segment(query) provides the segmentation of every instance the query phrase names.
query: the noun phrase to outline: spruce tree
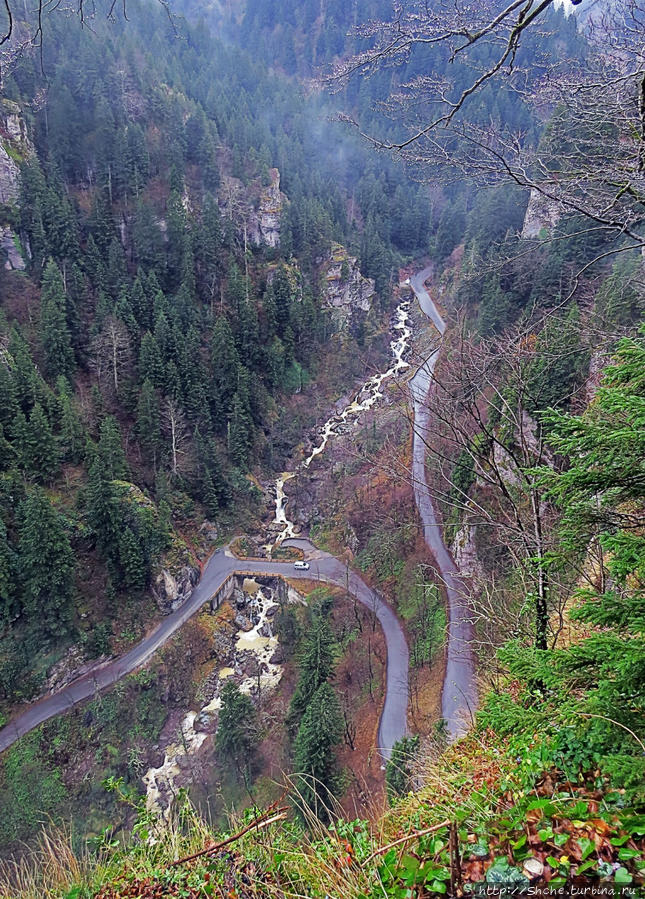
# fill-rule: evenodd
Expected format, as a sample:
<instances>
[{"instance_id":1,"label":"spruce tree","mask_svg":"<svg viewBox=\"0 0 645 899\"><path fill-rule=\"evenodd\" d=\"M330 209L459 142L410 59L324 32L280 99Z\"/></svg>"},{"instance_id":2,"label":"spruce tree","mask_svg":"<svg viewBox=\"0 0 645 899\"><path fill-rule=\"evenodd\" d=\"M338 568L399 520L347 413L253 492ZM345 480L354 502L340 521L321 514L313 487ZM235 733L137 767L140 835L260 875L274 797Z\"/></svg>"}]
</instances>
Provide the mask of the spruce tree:
<instances>
[{"instance_id":1,"label":"spruce tree","mask_svg":"<svg viewBox=\"0 0 645 899\"><path fill-rule=\"evenodd\" d=\"M16 593L15 588L14 553L9 543L7 531L4 521L0 518L0 620L10 620L15 612Z\"/></svg>"},{"instance_id":2,"label":"spruce tree","mask_svg":"<svg viewBox=\"0 0 645 899\"><path fill-rule=\"evenodd\" d=\"M131 303L133 311L138 323L142 328L149 329L152 325L152 308L143 282L144 276L140 269L132 286L131 295Z\"/></svg>"},{"instance_id":3,"label":"spruce tree","mask_svg":"<svg viewBox=\"0 0 645 899\"><path fill-rule=\"evenodd\" d=\"M70 378L74 372L75 366L71 337L66 318L66 300L62 276L56 264L50 259L45 268L42 281L40 335L43 348L46 374L53 379L61 375Z\"/></svg>"},{"instance_id":4,"label":"spruce tree","mask_svg":"<svg viewBox=\"0 0 645 899\"><path fill-rule=\"evenodd\" d=\"M228 444L229 453L234 462L242 469L246 468L253 437L253 424L247 400L241 392L237 391L233 398L233 406L229 421Z\"/></svg>"},{"instance_id":5,"label":"spruce tree","mask_svg":"<svg viewBox=\"0 0 645 899\"><path fill-rule=\"evenodd\" d=\"M562 508L560 531L562 556L554 564L570 565L573 559L577 571L587 563L589 546L601 547L602 576L578 592L578 602L570 612L572 619L582 621L589 636L553 653L544 652L536 660L543 667L545 682L559 691L556 707L574 695L581 696L583 714L576 714L570 728L578 731L580 742L571 745L585 745L588 752L626 754L625 767L632 766L634 778L645 774L645 759L634 761L635 744L625 738L623 728L614 726L616 721L643 738L645 734L645 591L643 587L645 568L645 540L641 524L645 499L643 460L645 456L645 325L637 338L621 340L613 365L607 369L594 402L581 417L552 411L547 420L552 429L550 439L556 451L569 459L560 471L544 468L544 485ZM512 661L527 680L527 671L536 666L535 654Z\"/></svg>"},{"instance_id":6,"label":"spruce tree","mask_svg":"<svg viewBox=\"0 0 645 899\"><path fill-rule=\"evenodd\" d=\"M336 643L327 616L316 610L299 659L299 678L291 702L287 719L288 724L292 732L296 728L318 689L332 677L336 656Z\"/></svg>"},{"instance_id":7,"label":"spruce tree","mask_svg":"<svg viewBox=\"0 0 645 899\"><path fill-rule=\"evenodd\" d=\"M92 284L99 293L107 291L107 274L105 266L103 254L91 233L87 242L87 246L84 259L85 265L85 269Z\"/></svg>"},{"instance_id":8,"label":"spruce tree","mask_svg":"<svg viewBox=\"0 0 645 899\"><path fill-rule=\"evenodd\" d=\"M74 568L74 556L61 518L40 488L30 491L19 509L19 545L18 568L21 578L21 596L23 608L32 627L52 636L59 636L69 631L72 608Z\"/></svg>"},{"instance_id":9,"label":"spruce tree","mask_svg":"<svg viewBox=\"0 0 645 899\"><path fill-rule=\"evenodd\" d=\"M292 288L288 272L283 264L278 269L272 283L272 290L276 321L276 326L279 334L282 336L289 322L292 299Z\"/></svg>"},{"instance_id":10,"label":"spruce tree","mask_svg":"<svg viewBox=\"0 0 645 899\"><path fill-rule=\"evenodd\" d=\"M110 481L105 474L102 462L98 456L91 463L86 494L86 503L88 522L95 536L97 548L100 555L104 560L112 559L118 546L120 527L120 519L119 512Z\"/></svg>"},{"instance_id":11,"label":"spruce tree","mask_svg":"<svg viewBox=\"0 0 645 899\"><path fill-rule=\"evenodd\" d=\"M204 466L201 482L201 498L206 510L207 515L211 520L215 520L219 512L219 504L217 495L209 469Z\"/></svg>"},{"instance_id":12,"label":"spruce tree","mask_svg":"<svg viewBox=\"0 0 645 899\"><path fill-rule=\"evenodd\" d=\"M211 344L211 355L213 374L213 384L217 399L217 405L226 413L231 412L233 407L233 398L236 391L238 378L239 359L230 325L224 316L219 316L214 327Z\"/></svg>"},{"instance_id":13,"label":"spruce tree","mask_svg":"<svg viewBox=\"0 0 645 899\"><path fill-rule=\"evenodd\" d=\"M242 693L232 679L227 679L221 692L221 702L216 739L216 748L223 761L232 760L238 771L248 772L252 762L253 754L258 742L257 717L256 709L248 696Z\"/></svg>"},{"instance_id":14,"label":"spruce tree","mask_svg":"<svg viewBox=\"0 0 645 899\"><path fill-rule=\"evenodd\" d=\"M136 591L141 591L145 588L148 574L146 562L139 539L130 527L126 527L121 533L119 541L119 564L122 574L123 582L126 587Z\"/></svg>"},{"instance_id":15,"label":"spruce tree","mask_svg":"<svg viewBox=\"0 0 645 899\"><path fill-rule=\"evenodd\" d=\"M142 381L149 380L156 389L163 389L165 385L165 376L164 365L159 345L155 337L151 333L147 332L142 337L139 355L139 360L138 364L139 376Z\"/></svg>"},{"instance_id":16,"label":"spruce tree","mask_svg":"<svg viewBox=\"0 0 645 899\"><path fill-rule=\"evenodd\" d=\"M59 470L59 451L48 420L40 404L36 403L26 425L24 443L21 448L24 468L37 479L43 482L50 482Z\"/></svg>"},{"instance_id":17,"label":"spruce tree","mask_svg":"<svg viewBox=\"0 0 645 899\"><path fill-rule=\"evenodd\" d=\"M62 458L66 461L78 464L83 460L87 438L86 432L77 410L74 398L71 396L68 382L63 378L59 378L57 385L59 395L60 413L60 441Z\"/></svg>"},{"instance_id":18,"label":"spruce tree","mask_svg":"<svg viewBox=\"0 0 645 899\"><path fill-rule=\"evenodd\" d=\"M75 262L72 266L67 280L66 303L66 320L70 332L72 345L77 354L82 349L84 337L82 331L82 323L79 312L87 298L87 288L86 279L79 264Z\"/></svg>"},{"instance_id":19,"label":"spruce tree","mask_svg":"<svg viewBox=\"0 0 645 899\"><path fill-rule=\"evenodd\" d=\"M35 402L42 387L42 380L36 369L27 343L15 325L11 331L8 349L12 362L11 373L17 402L25 412L29 411Z\"/></svg>"},{"instance_id":20,"label":"spruce tree","mask_svg":"<svg viewBox=\"0 0 645 899\"><path fill-rule=\"evenodd\" d=\"M23 471L28 469L28 462L25 453L27 449L29 437L29 432L27 420L22 410L18 410L14 418L11 428L11 442L15 452L18 467Z\"/></svg>"},{"instance_id":21,"label":"spruce tree","mask_svg":"<svg viewBox=\"0 0 645 899\"><path fill-rule=\"evenodd\" d=\"M137 436L145 455L149 461L155 465L161 441L159 401L151 380L147 377L143 384L137 407L136 430Z\"/></svg>"},{"instance_id":22,"label":"spruce tree","mask_svg":"<svg viewBox=\"0 0 645 899\"><path fill-rule=\"evenodd\" d=\"M411 766L419 747L419 735L405 736L394 743L391 755L386 764L386 785L389 802L394 802L396 798L404 795L412 789L412 775Z\"/></svg>"},{"instance_id":23,"label":"spruce tree","mask_svg":"<svg viewBox=\"0 0 645 899\"><path fill-rule=\"evenodd\" d=\"M7 434L11 433L12 428L18 409L18 404L16 400L16 393L11 372L8 365L2 362L0 365L0 423L4 428Z\"/></svg>"},{"instance_id":24,"label":"spruce tree","mask_svg":"<svg viewBox=\"0 0 645 899\"><path fill-rule=\"evenodd\" d=\"M17 451L5 436L3 425L0 422L0 472L6 471L14 467L18 461L19 455Z\"/></svg>"},{"instance_id":25,"label":"spruce tree","mask_svg":"<svg viewBox=\"0 0 645 899\"><path fill-rule=\"evenodd\" d=\"M340 704L330 683L323 683L314 694L302 719L294 745L294 768L297 775L297 784L301 808L308 808L322 821L328 821L329 793L333 794L338 786L337 762L334 750L342 738L343 724Z\"/></svg>"},{"instance_id":26,"label":"spruce tree","mask_svg":"<svg viewBox=\"0 0 645 899\"><path fill-rule=\"evenodd\" d=\"M128 478L128 468L123 448L120 428L116 419L112 416L107 416L101 424L98 451L99 457L103 466L104 476L109 480Z\"/></svg>"}]
</instances>

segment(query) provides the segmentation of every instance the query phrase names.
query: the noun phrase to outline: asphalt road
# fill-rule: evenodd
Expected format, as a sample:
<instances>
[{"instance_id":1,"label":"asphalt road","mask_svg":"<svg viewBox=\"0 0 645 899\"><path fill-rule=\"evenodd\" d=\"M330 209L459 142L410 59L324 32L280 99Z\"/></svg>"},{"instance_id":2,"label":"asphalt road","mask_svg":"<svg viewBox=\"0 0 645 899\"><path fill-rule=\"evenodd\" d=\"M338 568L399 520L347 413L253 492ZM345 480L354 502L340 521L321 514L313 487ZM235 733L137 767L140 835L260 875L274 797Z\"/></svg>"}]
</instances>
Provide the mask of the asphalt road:
<instances>
[{"instance_id":1,"label":"asphalt road","mask_svg":"<svg viewBox=\"0 0 645 899\"><path fill-rule=\"evenodd\" d=\"M64 713L78 704L98 694L141 666L191 617L208 602L231 574L273 574L296 579L315 579L345 587L364 605L373 610L384 631L388 655L386 695L379 728L379 746L385 758L389 756L393 743L406 733L406 714L408 695L408 649L402 629L392 610L353 572L348 572L344 565L332 556L317 549L306 541L293 541L304 548L311 565L310 571L297 571L291 563L239 561L223 548L215 553L206 565L200 582L184 605L164 619L153 632L124 655L105 664L54 693L32 704L0 730L0 752L4 751L18 739L48 719Z\"/></svg>"},{"instance_id":2,"label":"asphalt road","mask_svg":"<svg viewBox=\"0 0 645 899\"><path fill-rule=\"evenodd\" d=\"M470 726L477 704L474 658L472 652L473 628L466 595L456 566L444 544L427 483L425 463L427 445L431 439L427 398L438 357L439 346L424 362L410 381L410 387L414 409L413 466L412 470L415 498L423 526L425 540L435 559L446 590L448 605L447 667L442 693L442 716L446 722L449 736L454 739L463 734ZM429 266L411 278L410 283L422 310L431 320L442 337L445 331L446 325L425 287L425 282L433 275L433 267Z\"/></svg>"},{"instance_id":3,"label":"asphalt road","mask_svg":"<svg viewBox=\"0 0 645 899\"><path fill-rule=\"evenodd\" d=\"M394 742L407 732L407 721L409 654L403 630L393 611L362 580L334 557L317 549L307 540L284 541L302 546L311 565L310 571L297 571L291 563L238 561L224 548L215 553L205 566L200 582L183 606L165 618L154 631L123 656L107 662L58 691L32 704L0 730L0 752L43 722L65 712L109 687L145 663L181 626L207 603L231 574L273 574L291 578L315 579L345 587L364 605L373 610L384 632L387 650L387 684L378 737L379 748L385 758L389 757ZM442 696L442 714L452 739L466 730L477 703L471 642L473 635L466 602L455 565L444 545L426 481L425 462L425 443L428 438L428 415L426 401L437 359L438 347L410 381L415 420L413 444L413 473L415 497L423 525L425 539L435 558L447 591L449 611L447 667ZM430 267L412 277L410 282L422 309L443 336L445 324L424 285L434 270Z\"/></svg>"}]
</instances>

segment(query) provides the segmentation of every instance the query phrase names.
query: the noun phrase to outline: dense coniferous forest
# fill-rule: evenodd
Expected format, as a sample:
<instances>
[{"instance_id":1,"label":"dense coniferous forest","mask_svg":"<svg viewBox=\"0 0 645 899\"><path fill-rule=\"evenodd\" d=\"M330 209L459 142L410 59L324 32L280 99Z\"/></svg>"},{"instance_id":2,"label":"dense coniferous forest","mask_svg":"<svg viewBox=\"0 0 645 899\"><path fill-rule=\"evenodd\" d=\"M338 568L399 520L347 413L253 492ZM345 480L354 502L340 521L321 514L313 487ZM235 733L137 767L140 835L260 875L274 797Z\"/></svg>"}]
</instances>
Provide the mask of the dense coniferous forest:
<instances>
[{"instance_id":1,"label":"dense coniferous forest","mask_svg":"<svg viewBox=\"0 0 645 899\"><path fill-rule=\"evenodd\" d=\"M547 202L499 168L482 181L467 171L469 127L516 138L551 176L584 167L585 122L575 126L556 102L535 103L533 94L560 69L591 66L599 38L558 3L514 47L510 67L459 102L476 72L495 65L497 45L456 29L475 48L464 57L438 39L368 60L393 3L245 0L165 4L132 0L125 15L96 16L83 28L74 10L52 10L45 19L41 46L24 47L3 70L0 104L0 451L0 731L20 710L133 647L191 594L213 551L266 560L263 530L294 521L315 544L302 600L263 576L234 582L222 608L187 621L168 644L127 679L15 741L0 758L0 859L16 860L18 845L71 818L73 834L57 833L36 862L0 869L0 897L98 899L169 895L410 897L467 895L474 884L642 887L645 874L643 603L643 258L628 227L598 228L575 204ZM419 438L435 520L466 606L479 706L456 735L444 709L454 584L427 540L411 465ZM407 329L406 362L432 367L426 429L417 432L405 372L380 394L384 410L332 431L342 447L310 470L321 421L338 422L361 382L389 365L389 342ZM391 664L374 603L360 609L349 578L359 575L394 612L409 659L408 707L399 738L380 760L375 754ZM390 152L432 116L429 75L455 107L454 134L432 154ZM448 328L438 338L410 292L410 277L424 267L434 313ZM316 583L320 564L336 556L346 574L328 588ZM420 22L447 13L445 4L412 4ZM269 561L304 558L278 541L268 551ZM615 203L643 204L636 187L622 185ZM635 127L617 139L627 145L644 140ZM462 159L462 168L445 176L445 156ZM600 121L599 131L615 141L617 124ZM252 640L272 648L253 658ZM170 796L157 786L170 769Z\"/></svg>"},{"instance_id":2,"label":"dense coniferous forest","mask_svg":"<svg viewBox=\"0 0 645 899\"><path fill-rule=\"evenodd\" d=\"M424 251L428 231L414 227L425 202L392 166L381 168L357 142L339 132L336 141L320 143L324 119L320 105L306 103L296 85L271 78L250 57L222 46L199 24L167 19L162 10L132 6L129 23L100 27L98 35L75 28L69 17L53 17L42 60L28 56L6 78L4 96L25 110L36 151L20 159L20 196L9 216L28 256L27 274L7 278L2 326L5 363L2 367L3 527L7 565L3 603L8 626L1 678L4 697L31 695L24 665L44 639L73 632L75 624L75 556L80 546L105 573L108 595L146 591L154 564L171 544L171 507L180 493L215 522L235 504L253 503L253 490L244 475L258 460L271 461L269 429L278 398L312 377L334 327L322 302L316 264L335 241L360 245L362 273L375 279L384 309L395 258ZM287 201L279 248L249 248L243 219L260 189L270 183L270 168L278 167ZM371 227L359 236L346 211L347 190L358 166L361 175L351 187ZM52 546L39 574L29 560L29 547ZM59 588L49 592L39 579L57 566L60 557ZM20 298L26 278L33 289L31 306L24 308ZM400 204L395 227L385 215L392 199ZM225 196L233 178L242 189L239 198ZM142 487L147 497L133 500L132 483ZM415 199L411 210L400 193Z\"/></svg>"}]
</instances>

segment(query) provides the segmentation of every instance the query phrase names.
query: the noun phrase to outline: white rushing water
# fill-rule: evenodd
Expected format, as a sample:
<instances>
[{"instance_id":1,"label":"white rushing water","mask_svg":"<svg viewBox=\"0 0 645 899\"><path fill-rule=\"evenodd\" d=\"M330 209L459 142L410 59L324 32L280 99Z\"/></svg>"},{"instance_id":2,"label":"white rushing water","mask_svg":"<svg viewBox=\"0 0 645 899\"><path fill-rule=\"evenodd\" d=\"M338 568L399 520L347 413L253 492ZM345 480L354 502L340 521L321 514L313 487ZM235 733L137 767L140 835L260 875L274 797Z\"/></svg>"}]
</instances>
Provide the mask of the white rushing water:
<instances>
[{"instance_id":1,"label":"white rushing water","mask_svg":"<svg viewBox=\"0 0 645 899\"><path fill-rule=\"evenodd\" d=\"M314 460L324 452L329 442L349 420L372 408L382 397L385 382L411 365L404 358L409 348L412 331L409 323L411 300L406 298L397 306L392 327L394 334L390 344L392 362L386 371L376 373L367 380L343 409L334 413L319 429L317 444L295 470L282 473L276 480L275 523L282 526L274 544L268 544L266 548L269 554L274 546L295 535L295 526L286 513L287 498L284 489L285 483L302 471L308 469ZM166 818L170 812L170 801L177 790L177 783L182 771L189 763L189 756L198 751L206 738L206 734L195 730L195 722L200 714L216 714L221 706L220 691L223 680L237 672L231 668L222 668L219 672L219 680L213 698L202 708L200 713L191 712L182 720L180 739L166 748L163 764L158 768L151 768L143 778L147 791L148 810L160 812ZM256 585L247 590L254 593L254 602L248 610L255 615L255 626L249 631L240 630L236 637L236 653L250 650L255 656L259 675L245 677L240 684L240 691L247 693L256 690L272 689L278 684L282 675L282 666L270 662L279 642L272 632L269 611L276 604Z\"/></svg>"},{"instance_id":2,"label":"white rushing water","mask_svg":"<svg viewBox=\"0 0 645 899\"><path fill-rule=\"evenodd\" d=\"M383 384L396 374L410 366L404 357L408 349L412 331L409 324L410 312L410 299L405 299L397 306L393 328L395 335L390 344L392 363L385 372L376 373L365 382L352 399L342 410L333 414L319 430L319 442L294 471L282 473L276 480L276 494L274 523L283 526L273 544L268 544L266 548L270 554L271 549L286 539L296 536L295 524L289 519L286 513L287 498L284 489L285 483L300 471L309 468L314 459L325 451L329 441L349 419L355 417L368 410L383 396Z\"/></svg>"},{"instance_id":3,"label":"white rushing water","mask_svg":"<svg viewBox=\"0 0 645 899\"><path fill-rule=\"evenodd\" d=\"M199 712L191 711L182 719L177 741L166 747L162 765L148 770L142 779L146 787L146 803L148 811L158 814L167 821L170 817L172 800L177 794L179 787L178 781L183 770L190 766L190 756L196 754L207 738L207 733L194 729L198 716L216 716L221 706L221 688L225 680L236 673L241 674L240 665L244 657L237 654L250 651L255 657L257 673L246 677L239 683L239 690L247 695L259 689L261 694L276 687L281 680L283 667L270 661L278 646L278 640L272 629L270 611L278 605L266 591L253 580L246 580L244 584L244 591L254 596L247 609L255 621L253 628L247 631L241 629L237 632L235 647L235 668L221 668L212 698Z\"/></svg>"}]
</instances>

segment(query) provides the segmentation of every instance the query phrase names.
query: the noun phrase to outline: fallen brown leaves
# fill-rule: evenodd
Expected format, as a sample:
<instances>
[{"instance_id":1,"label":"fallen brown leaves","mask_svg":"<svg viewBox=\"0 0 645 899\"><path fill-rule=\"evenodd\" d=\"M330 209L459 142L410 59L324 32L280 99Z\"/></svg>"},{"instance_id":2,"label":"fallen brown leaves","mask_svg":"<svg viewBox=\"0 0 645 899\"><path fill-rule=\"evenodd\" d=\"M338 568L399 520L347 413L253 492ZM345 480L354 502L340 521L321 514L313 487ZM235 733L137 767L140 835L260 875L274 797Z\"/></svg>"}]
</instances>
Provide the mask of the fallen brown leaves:
<instances>
[{"instance_id":1,"label":"fallen brown leaves","mask_svg":"<svg viewBox=\"0 0 645 899\"><path fill-rule=\"evenodd\" d=\"M203 888L187 888L183 885L168 885L152 879L148 878L142 880L135 880L129 883L103 887L94 899L164 899L176 896L185 899L197 899L204 896Z\"/></svg>"}]
</instances>

